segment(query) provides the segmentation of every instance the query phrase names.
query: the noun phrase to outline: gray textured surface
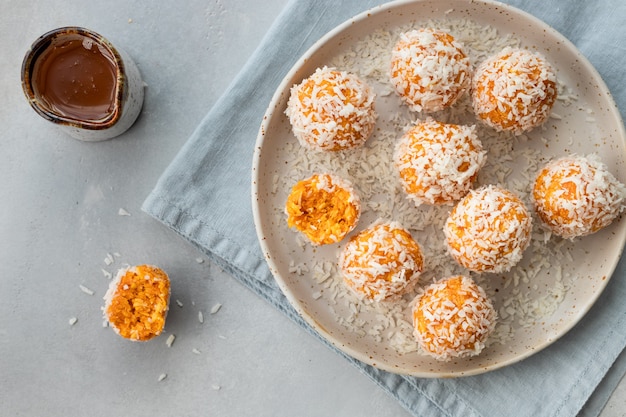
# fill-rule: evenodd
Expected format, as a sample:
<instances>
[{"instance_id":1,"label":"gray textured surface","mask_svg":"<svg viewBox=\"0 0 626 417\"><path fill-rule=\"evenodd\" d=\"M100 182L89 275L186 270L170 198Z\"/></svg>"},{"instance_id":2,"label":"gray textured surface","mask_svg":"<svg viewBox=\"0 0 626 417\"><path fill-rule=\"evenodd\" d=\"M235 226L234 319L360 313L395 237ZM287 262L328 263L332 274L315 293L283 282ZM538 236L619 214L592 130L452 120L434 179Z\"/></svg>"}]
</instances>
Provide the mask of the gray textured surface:
<instances>
[{"instance_id":1,"label":"gray textured surface","mask_svg":"<svg viewBox=\"0 0 626 417\"><path fill-rule=\"evenodd\" d=\"M0 415L131 415L303 416L406 415L402 408L359 372L245 288L206 261L200 263L201 255L181 238L138 210L159 176L253 50L286 1L189 1L183 8L172 3L155 6L118 0L96 3L57 0L21 2L0 0L0 50L4 59L0 62L0 122L2 126L0 240ZM22 57L32 41L47 30L64 25L86 26L104 35L135 58L147 85L145 107L136 125L120 138L100 143L84 143L70 138L34 114L24 99L18 79ZM127 342L102 326L101 301L109 282L102 270L113 273L124 264L153 263L165 268L172 278L172 305L164 336L143 344ZM622 383L605 409L603 417L623 416L626 409L626 383ZM105 263L106 254L119 254L112 265ZM165 343L168 334L177 336L169 349ZM91 296L81 291L80 284L96 292ZM223 306L215 315L209 313L218 302ZM204 314L204 324L198 321L199 310ZM121 207L131 216L118 215ZM68 322L74 316L78 320L72 327Z\"/></svg>"}]
</instances>

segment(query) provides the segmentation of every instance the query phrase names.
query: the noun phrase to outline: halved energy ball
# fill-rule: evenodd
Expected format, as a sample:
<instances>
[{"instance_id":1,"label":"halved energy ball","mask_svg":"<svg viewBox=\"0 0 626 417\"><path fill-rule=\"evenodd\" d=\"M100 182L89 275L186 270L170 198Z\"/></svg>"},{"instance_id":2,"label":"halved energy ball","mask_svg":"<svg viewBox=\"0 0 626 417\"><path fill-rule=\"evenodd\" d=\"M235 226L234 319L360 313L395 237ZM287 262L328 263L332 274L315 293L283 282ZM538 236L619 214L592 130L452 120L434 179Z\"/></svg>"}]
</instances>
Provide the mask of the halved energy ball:
<instances>
[{"instance_id":1,"label":"halved energy ball","mask_svg":"<svg viewBox=\"0 0 626 417\"><path fill-rule=\"evenodd\" d=\"M474 112L478 118L498 131L508 131L518 134L529 131L545 122L552 110L553 105L557 97L557 81L556 74L552 66L539 54L527 50L507 48L499 53L489 58L479 65L474 74L472 85L472 100Z\"/></svg>"},{"instance_id":2,"label":"halved energy ball","mask_svg":"<svg viewBox=\"0 0 626 417\"><path fill-rule=\"evenodd\" d=\"M587 157L573 155L552 160L541 169L534 181L532 195L536 212L545 225L556 235L569 239L594 233L611 224L624 208L624 200L626 196L626 187L614 177L596 155L591 155Z\"/></svg>"},{"instance_id":3,"label":"halved energy ball","mask_svg":"<svg viewBox=\"0 0 626 417\"><path fill-rule=\"evenodd\" d=\"M391 81L400 97L406 102L411 110L428 113L442 110L453 105L470 87L472 70L470 60L462 45L449 33L428 28L423 28L402 33L400 38L392 50L390 75Z\"/></svg>"},{"instance_id":4,"label":"halved energy ball","mask_svg":"<svg viewBox=\"0 0 626 417\"><path fill-rule=\"evenodd\" d=\"M326 174L315 174L308 178L300 181L293 186L286 203L285 208L288 226L293 227L300 231L315 245L321 245L339 242L356 226L360 217L361 205L359 197L352 187L350 182L335 175Z\"/></svg>"},{"instance_id":5,"label":"halved energy ball","mask_svg":"<svg viewBox=\"0 0 626 417\"><path fill-rule=\"evenodd\" d=\"M443 123L430 119L418 123L405 133L396 146L394 163L404 190L409 198L418 206L424 203L433 205L451 203L464 197L471 188L486 160L486 154L479 139L475 133L475 127Z\"/></svg>"},{"instance_id":6,"label":"halved energy ball","mask_svg":"<svg viewBox=\"0 0 626 417\"><path fill-rule=\"evenodd\" d=\"M139 265L120 269L108 289L104 297L105 305L103 309L105 317L112 328L123 337L135 341L146 341L160 334L163 330L169 305L170 291L170 283L168 275L158 267L149 265Z\"/></svg>"},{"instance_id":7,"label":"halved energy ball","mask_svg":"<svg viewBox=\"0 0 626 417\"><path fill-rule=\"evenodd\" d=\"M509 191L495 186L489 185L469 192L466 196L455 205L444 225L444 232L449 254L461 265L469 270L481 273L486 272L498 273L508 271L522 259L523 253L530 243L532 226L532 217L521 199Z\"/></svg>"},{"instance_id":8,"label":"halved energy ball","mask_svg":"<svg viewBox=\"0 0 626 417\"><path fill-rule=\"evenodd\" d=\"M485 342L495 327L497 315L491 302L483 290L475 281L468 277L459 275L439 280L425 287L416 297L413 303L413 317L414 333L419 345L424 352L441 361L448 361L453 358L479 355L485 346Z\"/></svg>"},{"instance_id":9,"label":"halved energy ball","mask_svg":"<svg viewBox=\"0 0 626 417\"><path fill-rule=\"evenodd\" d=\"M357 147L364 144L373 131L377 116L375 109L375 95L371 88L354 74L344 71L324 67L318 69L309 77L291 88L290 95L285 113L289 118L294 134L302 146L313 150L332 151L338 151Z\"/></svg>"},{"instance_id":10,"label":"halved energy ball","mask_svg":"<svg viewBox=\"0 0 626 417\"><path fill-rule=\"evenodd\" d=\"M423 269L424 262L421 248L408 231L395 221L389 222L378 221L371 226L351 238L339 255L339 267L345 283L358 297L376 301L393 300L412 290L416 283Z\"/></svg>"}]
</instances>

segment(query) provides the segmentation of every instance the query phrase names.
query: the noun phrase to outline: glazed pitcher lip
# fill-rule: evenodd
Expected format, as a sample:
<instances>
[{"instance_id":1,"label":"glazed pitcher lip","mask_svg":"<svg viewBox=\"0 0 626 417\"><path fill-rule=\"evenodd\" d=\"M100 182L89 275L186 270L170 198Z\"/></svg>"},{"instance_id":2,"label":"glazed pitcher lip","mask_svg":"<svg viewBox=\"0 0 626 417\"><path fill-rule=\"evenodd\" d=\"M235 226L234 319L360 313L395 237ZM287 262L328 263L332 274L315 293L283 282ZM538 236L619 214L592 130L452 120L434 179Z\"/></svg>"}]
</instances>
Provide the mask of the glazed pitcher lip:
<instances>
[{"instance_id":1,"label":"glazed pitcher lip","mask_svg":"<svg viewBox=\"0 0 626 417\"><path fill-rule=\"evenodd\" d=\"M57 124L76 127L81 129L94 130L103 130L112 127L121 117L123 102L127 87L123 60L118 50L103 36L91 30L77 26L66 26L48 31L35 40L23 59L21 70L21 81L23 90L32 108L45 119ZM97 120L80 120L58 114L45 107L40 105L32 84L32 77L35 64L37 59L52 42L52 41L60 36L74 34L80 35L90 38L107 49L112 55L115 66L116 78L115 97L111 113L103 119Z\"/></svg>"}]
</instances>

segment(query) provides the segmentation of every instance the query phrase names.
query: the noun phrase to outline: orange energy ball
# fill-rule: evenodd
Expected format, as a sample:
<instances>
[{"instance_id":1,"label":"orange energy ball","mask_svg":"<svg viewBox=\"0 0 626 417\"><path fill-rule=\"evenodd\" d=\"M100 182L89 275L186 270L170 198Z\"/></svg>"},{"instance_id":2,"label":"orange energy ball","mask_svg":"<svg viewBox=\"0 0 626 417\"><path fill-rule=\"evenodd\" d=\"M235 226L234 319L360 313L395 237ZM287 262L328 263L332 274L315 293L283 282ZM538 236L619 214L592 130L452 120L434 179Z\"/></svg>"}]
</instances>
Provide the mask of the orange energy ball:
<instances>
[{"instance_id":1,"label":"orange energy ball","mask_svg":"<svg viewBox=\"0 0 626 417\"><path fill-rule=\"evenodd\" d=\"M485 348L485 342L496 326L497 315L491 302L481 287L474 282L471 278L463 276L452 276L438 281L426 287L418 294L413 303L413 317L414 333L418 343L424 352L441 361L448 361L453 358L474 356L479 354Z\"/></svg>"},{"instance_id":2,"label":"orange energy ball","mask_svg":"<svg viewBox=\"0 0 626 417\"><path fill-rule=\"evenodd\" d=\"M456 41L454 37L448 33L432 29L424 28L403 33L393 49L391 57L391 81L397 92L412 110L425 113L439 111L451 106L470 88L472 70L470 60L464 49L463 45Z\"/></svg>"},{"instance_id":3,"label":"orange energy ball","mask_svg":"<svg viewBox=\"0 0 626 417\"><path fill-rule=\"evenodd\" d=\"M534 182L532 194L535 210L539 217L554 234L569 239L594 233L607 226L622 212L626 189L609 171L596 155L587 157L573 155L553 160L540 170Z\"/></svg>"},{"instance_id":4,"label":"orange energy ball","mask_svg":"<svg viewBox=\"0 0 626 417\"><path fill-rule=\"evenodd\" d=\"M472 83L472 100L474 112L478 118L498 131L507 131L519 134L526 132L542 124L549 116L557 96L557 79L554 69L541 55L526 50L505 48L502 52L484 61L475 71Z\"/></svg>"},{"instance_id":5,"label":"orange energy ball","mask_svg":"<svg viewBox=\"0 0 626 417\"><path fill-rule=\"evenodd\" d=\"M472 271L498 273L507 271L518 263L522 258L524 250L528 247L531 238L532 218L524 203L510 191L491 185L470 192L454 207L445 223L444 228L448 251L459 264Z\"/></svg>"},{"instance_id":6,"label":"orange energy ball","mask_svg":"<svg viewBox=\"0 0 626 417\"><path fill-rule=\"evenodd\" d=\"M341 253L339 259L339 267L345 283L358 297L376 301L391 300L399 297L405 293L411 291L417 282L423 268L423 257L421 249L408 230L404 229L397 221L387 222L378 221L370 227L351 238Z\"/></svg>"},{"instance_id":7,"label":"orange energy ball","mask_svg":"<svg viewBox=\"0 0 626 417\"><path fill-rule=\"evenodd\" d=\"M360 199L348 181L332 174L314 174L310 178L300 181L293 186L286 203L285 210L289 227L293 227L300 231L315 245L321 245L339 242L355 227L359 219L361 211Z\"/></svg>"},{"instance_id":8,"label":"orange energy ball","mask_svg":"<svg viewBox=\"0 0 626 417\"><path fill-rule=\"evenodd\" d=\"M289 118L294 134L302 146L313 150L332 151L338 151L357 147L364 144L373 131L377 116L375 109L375 95L369 86L352 73L324 67L318 69L309 77L291 88L290 95L285 113Z\"/></svg>"},{"instance_id":9,"label":"orange energy ball","mask_svg":"<svg viewBox=\"0 0 626 417\"><path fill-rule=\"evenodd\" d=\"M160 334L164 327L169 304L170 292L170 282L166 273L157 267L148 265L139 265L119 270L115 278L111 283L105 296L104 314L110 326L122 337L135 341L146 341Z\"/></svg>"},{"instance_id":10,"label":"orange energy ball","mask_svg":"<svg viewBox=\"0 0 626 417\"><path fill-rule=\"evenodd\" d=\"M476 135L474 126L467 126L442 123L431 119L417 124L403 135L396 148L394 162L400 177L400 181L407 196L419 206L424 203L433 205L450 203L459 199L466 195L471 188L486 160L486 154L479 139Z\"/></svg>"}]
</instances>

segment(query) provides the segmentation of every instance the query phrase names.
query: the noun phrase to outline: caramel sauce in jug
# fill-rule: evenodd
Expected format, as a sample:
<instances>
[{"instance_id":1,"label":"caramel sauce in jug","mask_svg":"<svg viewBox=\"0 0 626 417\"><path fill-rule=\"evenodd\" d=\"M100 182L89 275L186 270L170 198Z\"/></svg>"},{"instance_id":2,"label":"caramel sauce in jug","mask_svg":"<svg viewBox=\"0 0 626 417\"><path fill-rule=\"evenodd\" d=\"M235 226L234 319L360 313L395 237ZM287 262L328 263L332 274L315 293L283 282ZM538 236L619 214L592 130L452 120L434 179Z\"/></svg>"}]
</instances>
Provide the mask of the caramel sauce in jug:
<instances>
[{"instance_id":1,"label":"caramel sauce in jug","mask_svg":"<svg viewBox=\"0 0 626 417\"><path fill-rule=\"evenodd\" d=\"M112 52L92 38L77 33L53 39L37 58L33 67L32 84L35 93L51 112L63 117L80 121L87 121L96 122L107 118L115 111L116 105L117 79L117 67Z\"/></svg>"}]
</instances>

